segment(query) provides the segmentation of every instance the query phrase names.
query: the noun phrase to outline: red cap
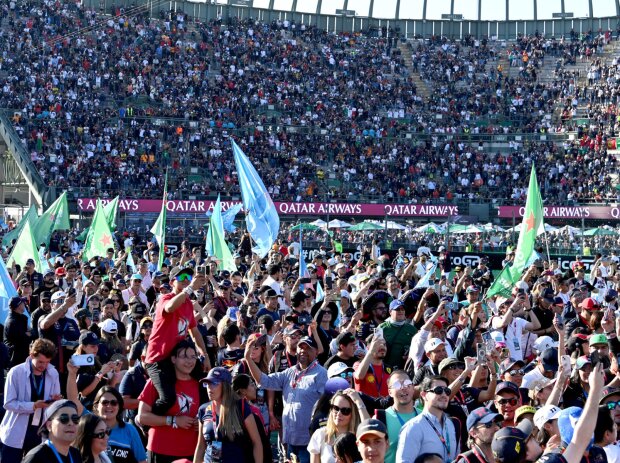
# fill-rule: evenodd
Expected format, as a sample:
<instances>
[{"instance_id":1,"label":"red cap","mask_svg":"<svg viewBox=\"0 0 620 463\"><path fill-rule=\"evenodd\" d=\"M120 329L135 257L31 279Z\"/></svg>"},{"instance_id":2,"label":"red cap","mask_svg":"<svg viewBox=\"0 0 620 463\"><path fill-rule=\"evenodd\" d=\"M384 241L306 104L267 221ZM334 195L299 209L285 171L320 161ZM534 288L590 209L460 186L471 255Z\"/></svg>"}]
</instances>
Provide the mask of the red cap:
<instances>
[{"instance_id":1,"label":"red cap","mask_svg":"<svg viewBox=\"0 0 620 463\"><path fill-rule=\"evenodd\" d=\"M435 320L434 324L439 328L440 328L445 325L448 324L447 320L443 317L439 317Z\"/></svg>"},{"instance_id":2,"label":"red cap","mask_svg":"<svg viewBox=\"0 0 620 463\"><path fill-rule=\"evenodd\" d=\"M62 276L66 274L66 271L64 267L60 267L55 270L55 275L60 276Z\"/></svg>"},{"instance_id":3,"label":"red cap","mask_svg":"<svg viewBox=\"0 0 620 463\"><path fill-rule=\"evenodd\" d=\"M580 307L584 309L589 311L598 310L600 309L600 305L592 298L586 298L580 303Z\"/></svg>"}]
</instances>

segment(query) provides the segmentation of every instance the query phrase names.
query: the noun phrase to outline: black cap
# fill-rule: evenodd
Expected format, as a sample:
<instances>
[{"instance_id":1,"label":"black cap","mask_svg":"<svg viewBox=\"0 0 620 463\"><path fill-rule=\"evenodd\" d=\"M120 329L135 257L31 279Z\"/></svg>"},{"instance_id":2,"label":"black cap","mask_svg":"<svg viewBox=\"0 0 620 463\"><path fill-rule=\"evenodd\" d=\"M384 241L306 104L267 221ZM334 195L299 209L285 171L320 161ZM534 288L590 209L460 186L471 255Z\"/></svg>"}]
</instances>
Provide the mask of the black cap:
<instances>
[{"instance_id":1,"label":"black cap","mask_svg":"<svg viewBox=\"0 0 620 463\"><path fill-rule=\"evenodd\" d=\"M551 347L546 349L541 353L540 358L543 367L546 371L550 371L557 372L559 367L558 360L558 349L554 347Z\"/></svg>"},{"instance_id":2,"label":"black cap","mask_svg":"<svg viewBox=\"0 0 620 463\"><path fill-rule=\"evenodd\" d=\"M87 331L81 334L79 338L79 343L82 345L98 345L99 343L99 339L97 335L93 332Z\"/></svg>"},{"instance_id":3,"label":"black cap","mask_svg":"<svg viewBox=\"0 0 620 463\"><path fill-rule=\"evenodd\" d=\"M9 301L9 305L10 309L14 309L18 308L21 304L26 302L26 299L18 296L13 296Z\"/></svg>"},{"instance_id":4,"label":"black cap","mask_svg":"<svg viewBox=\"0 0 620 463\"><path fill-rule=\"evenodd\" d=\"M192 276L194 275L194 271L192 268L188 267L176 267L171 270L169 274L170 278L175 278L180 275L182 274L186 274Z\"/></svg>"},{"instance_id":5,"label":"black cap","mask_svg":"<svg viewBox=\"0 0 620 463\"><path fill-rule=\"evenodd\" d=\"M358 426L356 435L357 441L367 434L373 434L379 437L387 437L387 428L380 420L376 419L366 419Z\"/></svg>"},{"instance_id":6,"label":"black cap","mask_svg":"<svg viewBox=\"0 0 620 463\"><path fill-rule=\"evenodd\" d=\"M495 433L491 446L492 451L496 461L502 463L513 462L517 462L522 460L526 453L526 447L525 442L530 437L533 427L532 422L525 418L517 427L506 427L501 429Z\"/></svg>"},{"instance_id":7,"label":"black cap","mask_svg":"<svg viewBox=\"0 0 620 463\"><path fill-rule=\"evenodd\" d=\"M44 418L39 428L39 435L43 432L47 432L46 425L47 422L54 417L55 414L61 409L67 407L73 408L77 412L77 407L73 401L66 399L62 399L54 402L48 407L45 410L44 414Z\"/></svg>"},{"instance_id":8,"label":"black cap","mask_svg":"<svg viewBox=\"0 0 620 463\"><path fill-rule=\"evenodd\" d=\"M318 349L318 346L316 342L312 337L307 336L302 338L301 338L299 342L298 343L298 347L302 344L306 344L311 347L315 349Z\"/></svg>"},{"instance_id":9,"label":"black cap","mask_svg":"<svg viewBox=\"0 0 620 463\"><path fill-rule=\"evenodd\" d=\"M42 293L41 292L40 301L51 301L51 297L52 293L48 291L46 291Z\"/></svg>"}]
</instances>

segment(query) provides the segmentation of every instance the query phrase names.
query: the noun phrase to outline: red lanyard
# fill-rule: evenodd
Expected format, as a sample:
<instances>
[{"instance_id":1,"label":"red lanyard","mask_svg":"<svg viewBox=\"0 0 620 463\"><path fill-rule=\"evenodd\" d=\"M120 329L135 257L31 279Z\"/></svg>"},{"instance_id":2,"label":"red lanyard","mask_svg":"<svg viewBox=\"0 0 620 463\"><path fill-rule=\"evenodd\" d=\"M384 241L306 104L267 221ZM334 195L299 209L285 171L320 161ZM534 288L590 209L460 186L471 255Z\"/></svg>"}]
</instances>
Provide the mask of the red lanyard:
<instances>
[{"instance_id":1,"label":"red lanyard","mask_svg":"<svg viewBox=\"0 0 620 463\"><path fill-rule=\"evenodd\" d=\"M294 366L291 361L289 355L289 353L285 351L286 358L288 365L289 368L293 366Z\"/></svg>"},{"instance_id":2,"label":"red lanyard","mask_svg":"<svg viewBox=\"0 0 620 463\"><path fill-rule=\"evenodd\" d=\"M214 402L211 402L212 421L213 425L215 439L217 440L218 436L218 431L219 427L217 421L217 414Z\"/></svg>"},{"instance_id":3,"label":"red lanyard","mask_svg":"<svg viewBox=\"0 0 620 463\"><path fill-rule=\"evenodd\" d=\"M295 373L295 376L292 382L291 381L291 386L294 390L298 385L306 374L317 365L317 360L316 360L304 370L303 371L299 370ZM302 367L298 364L300 368Z\"/></svg>"}]
</instances>

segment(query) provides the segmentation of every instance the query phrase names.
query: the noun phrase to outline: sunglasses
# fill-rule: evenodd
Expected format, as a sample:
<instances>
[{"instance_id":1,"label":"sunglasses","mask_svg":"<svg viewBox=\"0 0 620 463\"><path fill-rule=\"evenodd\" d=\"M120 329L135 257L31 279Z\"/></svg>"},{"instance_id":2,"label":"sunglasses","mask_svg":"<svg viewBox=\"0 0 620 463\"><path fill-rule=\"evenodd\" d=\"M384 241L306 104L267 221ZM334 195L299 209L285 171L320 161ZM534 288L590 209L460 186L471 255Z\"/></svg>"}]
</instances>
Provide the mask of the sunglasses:
<instances>
[{"instance_id":1,"label":"sunglasses","mask_svg":"<svg viewBox=\"0 0 620 463\"><path fill-rule=\"evenodd\" d=\"M613 410L618 407L620 407L620 401L615 401L617 402L610 402L606 404L608 410Z\"/></svg>"},{"instance_id":2,"label":"sunglasses","mask_svg":"<svg viewBox=\"0 0 620 463\"><path fill-rule=\"evenodd\" d=\"M118 406L119 404L119 402L117 400L113 399L111 400L102 400L98 403L103 406L109 406L107 405L114 406Z\"/></svg>"},{"instance_id":3,"label":"sunglasses","mask_svg":"<svg viewBox=\"0 0 620 463\"><path fill-rule=\"evenodd\" d=\"M180 282L184 281L188 281L191 282L192 280L192 276L188 274L181 274L176 277L176 280Z\"/></svg>"},{"instance_id":4,"label":"sunglasses","mask_svg":"<svg viewBox=\"0 0 620 463\"><path fill-rule=\"evenodd\" d=\"M80 416L76 414L70 415L66 414L62 414L57 417L57 419L61 424L65 425L69 424L70 420L74 424L78 424L80 419Z\"/></svg>"},{"instance_id":5,"label":"sunglasses","mask_svg":"<svg viewBox=\"0 0 620 463\"><path fill-rule=\"evenodd\" d=\"M507 372L508 374L512 376L519 375L524 375L524 373L525 373L523 369L520 369L516 370L511 370Z\"/></svg>"},{"instance_id":6,"label":"sunglasses","mask_svg":"<svg viewBox=\"0 0 620 463\"><path fill-rule=\"evenodd\" d=\"M111 431L109 428L108 430L97 433L93 433L92 436L94 438L99 439L103 439L110 436L111 432Z\"/></svg>"},{"instance_id":7,"label":"sunglasses","mask_svg":"<svg viewBox=\"0 0 620 463\"><path fill-rule=\"evenodd\" d=\"M143 329L146 329L153 328L153 324L149 323L144 323L142 326Z\"/></svg>"},{"instance_id":8,"label":"sunglasses","mask_svg":"<svg viewBox=\"0 0 620 463\"><path fill-rule=\"evenodd\" d=\"M504 405L508 404L512 406L513 406L517 405L518 401L518 399L516 398L512 398L506 399L508 398L503 398L501 399L497 399L497 401L500 405Z\"/></svg>"},{"instance_id":9,"label":"sunglasses","mask_svg":"<svg viewBox=\"0 0 620 463\"><path fill-rule=\"evenodd\" d=\"M449 396L450 394L451 396L451 389L448 387L442 386L438 386L436 387L431 389L427 389L426 392L431 392L437 395L445 394Z\"/></svg>"},{"instance_id":10,"label":"sunglasses","mask_svg":"<svg viewBox=\"0 0 620 463\"><path fill-rule=\"evenodd\" d=\"M340 413L344 416L350 416L352 412L352 408L348 407L339 407L331 403L330 408L330 409L336 413Z\"/></svg>"},{"instance_id":11,"label":"sunglasses","mask_svg":"<svg viewBox=\"0 0 620 463\"><path fill-rule=\"evenodd\" d=\"M413 385L413 382L410 380L404 380L403 382L397 381L394 382L391 387L394 390L399 390L407 388Z\"/></svg>"},{"instance_id":12,"label":"sunglasses","mask_svg":"<svg viewBox=\"0 0 620 463\"><path fill-rule=\"evenodd\" d=\"M339 378L340 377L345 379L353 377L353 372L349 371L350 372L344 372L339 374Z\"/></svg>"},{"instance_id":13,"label":"sunglasses","mask_svg":"<svg viewBox=\"0 0 620 463\"><path fill-rule=\"evenodd\" d=\"M500 428L501 428L501 423L500 423L496 421L492 421L487 423L481 424L478 426L476 427L480 428L485 427L483 428L489 429L496 425Z\"/></svg>"}]
</instances>

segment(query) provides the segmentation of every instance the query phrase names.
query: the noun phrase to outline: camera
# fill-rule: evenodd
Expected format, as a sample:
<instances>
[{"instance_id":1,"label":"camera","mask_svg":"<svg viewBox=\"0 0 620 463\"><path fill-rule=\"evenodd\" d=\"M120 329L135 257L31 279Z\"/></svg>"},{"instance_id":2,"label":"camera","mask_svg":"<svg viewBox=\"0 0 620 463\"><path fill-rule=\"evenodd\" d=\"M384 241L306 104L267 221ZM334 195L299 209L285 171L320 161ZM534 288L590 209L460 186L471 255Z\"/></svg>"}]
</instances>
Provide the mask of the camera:
<instances>
[{"instance_id":1,"label":"camera","mask_svg":"<svg viewBox=\"0 0 620 463\"><path fill-rule=\"evenodd\" d=\"M84 355L73 354L71 358L75 366L90 366L94 365L94 355L90 354L82 354Z\"/></svg>"}]
</instances>

